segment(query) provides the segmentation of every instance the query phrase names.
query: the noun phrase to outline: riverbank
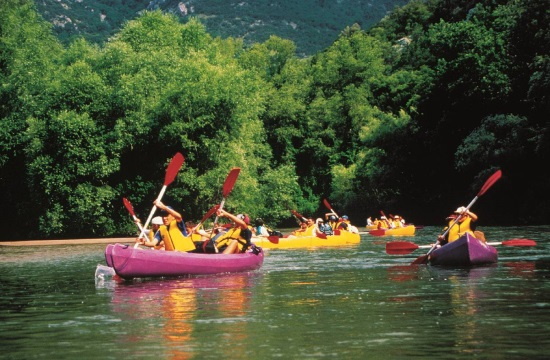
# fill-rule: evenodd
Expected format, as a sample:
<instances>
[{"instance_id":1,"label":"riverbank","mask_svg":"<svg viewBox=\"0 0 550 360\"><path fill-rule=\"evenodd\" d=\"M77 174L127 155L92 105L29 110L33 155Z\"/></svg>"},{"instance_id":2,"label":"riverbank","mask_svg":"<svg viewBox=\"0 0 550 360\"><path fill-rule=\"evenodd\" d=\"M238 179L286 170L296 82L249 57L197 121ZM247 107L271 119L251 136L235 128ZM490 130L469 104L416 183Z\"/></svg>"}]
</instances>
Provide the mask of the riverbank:
<instances>
[{"instance_id":1,"label":"riverbank","mask_svg":"<svg viewBox=\"0 0 550 360\"><path fill-rule=\"evenodd\" d=\"M89 244L112 243L123 243L123 244L135 242L135 237L129 237L125 238L106 238L84 239L76 239L54 240L31 240L9 241L0 241L0 246L31 246L54 245L72 245Z\"/></svg>"}]
</instances>

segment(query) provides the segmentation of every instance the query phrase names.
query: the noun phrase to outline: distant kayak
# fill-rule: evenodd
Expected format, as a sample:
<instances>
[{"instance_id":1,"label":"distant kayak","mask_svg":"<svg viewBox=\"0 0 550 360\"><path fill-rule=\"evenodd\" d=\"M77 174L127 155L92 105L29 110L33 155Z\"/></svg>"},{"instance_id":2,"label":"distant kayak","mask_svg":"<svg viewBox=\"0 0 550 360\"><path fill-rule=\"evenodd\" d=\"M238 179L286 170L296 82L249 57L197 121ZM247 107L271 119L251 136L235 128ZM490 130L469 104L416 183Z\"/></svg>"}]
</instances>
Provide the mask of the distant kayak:
<instances>
[{"instance_id":1,"label":"distant kayak","mask_svg":"<svg viewBox=\"0 0 550 360\"><path fill-rule=\"evenodd\" d=\"M337 230L335 235L327 235L326 237L308 236L284 237L253 237L252 242L258 246L267 249L281 249L296 248L319 247L331 247L336 246L356 244L360 243L360 236L361 235L344 230Z\"/></svg>"},{"instance_id":2,"label":"distant kayak","mask_svg":"<svg viewBox=\"0 0 550 360\"><path fill-rule=\"evenodd\" d=\"M376 236L411 236L415 234L416 229L414 225L409 225L402 227L398 228L388 229L381 228L381 229L370 230L368 233L371 235Z\"/></svg>"}]
</instances>

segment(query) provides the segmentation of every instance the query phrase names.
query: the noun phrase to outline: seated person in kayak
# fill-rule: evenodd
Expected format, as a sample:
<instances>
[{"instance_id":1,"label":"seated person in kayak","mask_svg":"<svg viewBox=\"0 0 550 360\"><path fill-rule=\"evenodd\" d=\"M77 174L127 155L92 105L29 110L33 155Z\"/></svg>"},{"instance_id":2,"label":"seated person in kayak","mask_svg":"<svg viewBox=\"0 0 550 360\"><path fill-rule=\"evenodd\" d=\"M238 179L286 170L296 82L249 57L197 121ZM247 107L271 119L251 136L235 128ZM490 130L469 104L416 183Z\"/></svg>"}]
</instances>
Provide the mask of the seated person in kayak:
<instances>
[{"instance_id":1,"label":"seated person in kayak","mask_svg":"<svg viewBox=\"0 0 550 360\"><path fill-rule=\"evenodd\" d=\"M380 229L387 229L391 228L390 224L387 219L386 216L381 216L379 222L378 220L377 228Z\"/></svg>"},{"instance_id":2,"label":"seated person in kayak","mask_svg":"<svg viewBox=\"0 0 550 360\"><path fill-rule=\"evenodd\" d=\"M159 231L160 227L163 223L162 217L158 216L152 219L151 224L151 229L145 229L145 238L139 238L135 241L144 246L151 247L157 250L164 250L164 245L161 240ZM136 219L135 223L140 223L140 219Z\"/></svg>"},{"instance_id":3,"label":"seated person in kayak","mask_svg":"<svg viewBox=\"0 0 550 360\"><path fill-rule=\"evenodd\" d=\"M457 240L466 233L469 233L473 236L480 239L480 240L485 241L485 239L482 232L474 232L473 227L474 227L473 222L477 221L478 217L476 214L470 211L465 207L459 207L456 211L445 219L448 221L448 226L444 229L447 233L446 237L439 236L439 241L441 245L448 243L453 242ZM446 230L450 227L449 231Z\"/></svg>"},{"instance_id":4,"label":"seated person in kayak","mask_svg":"<svg viewBox=\"0 0 550 360\"><path fill-rule=\"evenodd\" d=\"M330 224L324 222L323 219L319 218L316 221L316 228L315 232L316 236L331 235L333 235L333 229L330 225Z\"/></svg>"},{"instance_id":5,"label":"seated person in kayak","mask_svg":"<svg viewBox=\"0 0 550 360\"><path fill-rule=\"evenodd\" d=\"M254 222L254 226L252 229L254 237L255 236L259 236L266 237L270 236L270 235L264 223L263 219L259 218L256 218Z\"/></svg>"},{"instance_id":6,"label":"seated person in kayak","mask_svg":"<svg viewBox=\"0 0 550 360\"><path fill-rule=\"evenodd\" d=\"M251 244L252 231L249 229L248 225L245 221L246 218L244 214L234 215L220 208L217 212L217 217L225 217L233 222L233 226L215 240L215 243L218 250L225 254L241 253L246 251L246 250Z\"/></svg>"},{"instance_id":7,"label":"seated person in kayak","mask_svg":"<svg viewBox=\"0 0 550 360\"><path fill-rule=\"evenodd\" d=\"M188 252L193 251L197 248L188 233L180 213L176 211L171 207L164 204L160 200L155 200L154 204L161 210L161 215L164 223L159 230L161 241L163 241L165 246L165 250L170 251L177 251Z\"/></svg>"}]
</instances>

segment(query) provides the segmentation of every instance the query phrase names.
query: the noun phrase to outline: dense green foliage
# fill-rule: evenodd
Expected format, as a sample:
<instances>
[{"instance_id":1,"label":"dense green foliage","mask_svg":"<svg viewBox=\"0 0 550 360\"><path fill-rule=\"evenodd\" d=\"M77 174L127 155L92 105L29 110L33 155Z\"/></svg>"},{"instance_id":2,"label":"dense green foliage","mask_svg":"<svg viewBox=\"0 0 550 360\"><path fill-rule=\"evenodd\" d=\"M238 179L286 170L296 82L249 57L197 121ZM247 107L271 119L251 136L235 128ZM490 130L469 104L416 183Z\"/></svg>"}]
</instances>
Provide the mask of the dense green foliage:
<instances>
[{"instance_id":1,"label":"dense green foliage","mask_svg":"<svg viewBox=\"0 0 550 360\"><path fill-rule=\"evenodd\" d=\"M0 144L0 185L7 214L2 217L3 238L108 236L130 233L135 230L120 199L127 196L144 218L161 188L167 163L176 152L182 152L187 161L163 199L190 219L198 219L221 198L221 186L230 168L241 167L241 174L225 206L232 211L246 212L275 226L289 220L289 208L313 215L325 212L321 200L326 197L339 213L347 213L360 226L367 215L377 215L380 209L404 215L408 220L427 224L439 223L449 211L470 201L491 172L501 167L505 177L475 206L485 223L543 223L549 208L550 186L542 167L548 163L549 67L548 11L543 0L475 1L414 1L393 13L368 32L356 25L343 29L338 39L323 51L305 59L297 56L295 42L275 36L247 47L240 38L213 38L196 19L183 24L175 17L153 10L128 23L102 47L80 38L63 47L29 0L5 0L0 6Z\"/></svg>"}]
</instances>

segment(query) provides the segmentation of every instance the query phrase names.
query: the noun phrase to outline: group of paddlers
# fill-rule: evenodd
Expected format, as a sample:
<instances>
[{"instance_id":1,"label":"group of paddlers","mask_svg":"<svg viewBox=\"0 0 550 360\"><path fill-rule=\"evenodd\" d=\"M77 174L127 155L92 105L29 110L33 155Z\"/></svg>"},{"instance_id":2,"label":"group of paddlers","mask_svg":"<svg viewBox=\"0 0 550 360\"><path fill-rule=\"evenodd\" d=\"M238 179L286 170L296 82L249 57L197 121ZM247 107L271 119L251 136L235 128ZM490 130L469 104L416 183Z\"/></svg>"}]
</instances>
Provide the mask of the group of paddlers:
<instances>
[{"instance_id":1,"label":"group of paddlers","mask_svg":"<svg viewBox=\"0 0 550 360\"><path fill-rule=\"evenodd\" d=\"M203 228L201 223L197 224L191 221L184 222L181 214L177 211L158 200L153 204L161 211L161 215L151 219L151 229L144 230L145 236L140 236L136 240L139 244L159 250L204 253L215 253L220 252L225 254L240 253L245 251L252 246L251 239L258 230L263 231L261 226L251 226L249 217L244 214L235 215L222 209L216 209L216 217L229 219L229 223L222 225L216 223L213 229L207 231ZM256 223L264 224L260 219L256 219Z\"/></svg>"},{"instance_id":2,"label":"group of paddlers","mask_svg":"<svg viewBox=\"0 0 550 360\"><path fill-rule=\"evenodd\" d=\"M391 215L387 217L383 215L379 218L381 219L375 218L373 221L371 216L367 218L366 223L367 228L380 229L391 229L398 228L406 226L406 223L404 218L398 215Z\"/></svg>"},{"instance_id":3,"label":"group of paddlers","mask_svg":"<svg viewBox=\"0 0 550 360\"><path fill-rule=\"evenodd\" d=\"M335 234L336 230L345 230L354 233L359 233L358 228L352 225L347 215L343 215L342 217L338 217L333 213L329 213L325 214L325 220L318 218L314 220L310 217L307 218L297 213L293 213L299 224L300 228L292 232L288 237L309 236L323 236Z\"/></svg>"}]
</instances>

